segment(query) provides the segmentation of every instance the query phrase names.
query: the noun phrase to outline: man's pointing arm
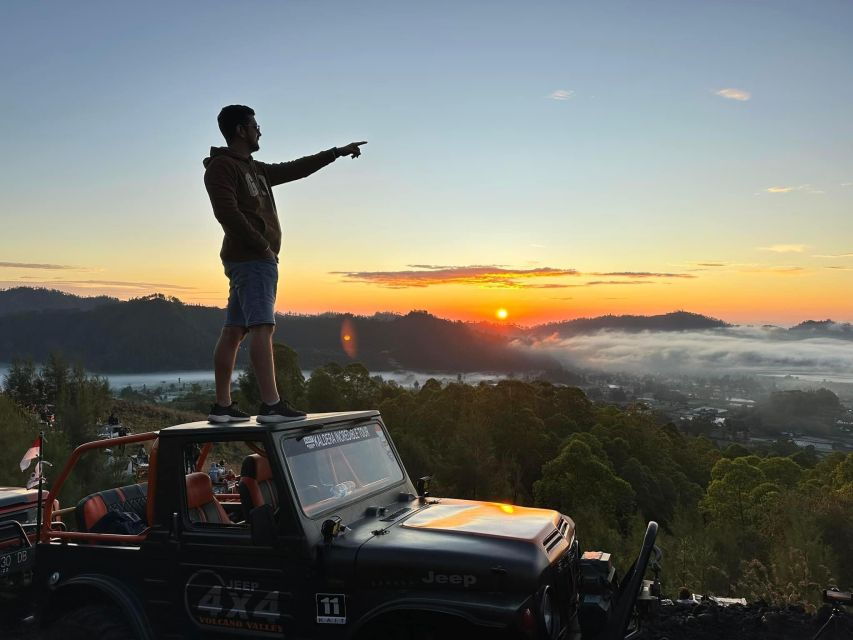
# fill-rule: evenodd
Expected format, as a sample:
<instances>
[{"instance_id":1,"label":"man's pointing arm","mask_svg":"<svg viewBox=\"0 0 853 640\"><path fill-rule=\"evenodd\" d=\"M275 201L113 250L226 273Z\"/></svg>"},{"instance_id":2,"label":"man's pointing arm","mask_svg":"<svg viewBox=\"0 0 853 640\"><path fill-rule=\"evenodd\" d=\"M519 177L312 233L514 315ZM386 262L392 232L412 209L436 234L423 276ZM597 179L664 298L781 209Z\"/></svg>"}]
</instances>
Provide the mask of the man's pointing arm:
<instances>
[{"instance_id":1,"label":"man's pointing arm","mask_svg":"<svg viewBox=\"0 0 853 640\"><path fill-rule=\"evenodd\" d=\"M343 147L337 147L309 156L304 157L290 162L267 164L258 162L264 166L269 180L272 186L306 177L332 162L338 157L348 155L352 158L358 157L361 153L359 147L367 143L366 141L351 143Z\"/></svg>"}]
</instances>

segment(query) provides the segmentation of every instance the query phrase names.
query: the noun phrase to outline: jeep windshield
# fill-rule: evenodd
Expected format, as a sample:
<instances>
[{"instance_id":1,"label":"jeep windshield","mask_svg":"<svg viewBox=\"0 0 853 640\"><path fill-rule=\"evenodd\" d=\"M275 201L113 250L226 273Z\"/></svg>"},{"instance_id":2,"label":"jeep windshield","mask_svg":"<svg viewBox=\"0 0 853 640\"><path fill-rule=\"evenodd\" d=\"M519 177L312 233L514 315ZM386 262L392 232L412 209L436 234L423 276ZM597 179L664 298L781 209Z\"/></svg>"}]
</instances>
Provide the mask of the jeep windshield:
<instances>
[{"instance_id":1,"label":"jeep windshield","mask_svg":"<svg viewBox=\"0 0 853 640\"><path fill-rule=\"evenodd\" d=\"M332 428L282 440L282 448L303 511L310 517L396 484L403 480L404 474L380 424L370 423L352 427Z\"/></svg>"}]
</instances>

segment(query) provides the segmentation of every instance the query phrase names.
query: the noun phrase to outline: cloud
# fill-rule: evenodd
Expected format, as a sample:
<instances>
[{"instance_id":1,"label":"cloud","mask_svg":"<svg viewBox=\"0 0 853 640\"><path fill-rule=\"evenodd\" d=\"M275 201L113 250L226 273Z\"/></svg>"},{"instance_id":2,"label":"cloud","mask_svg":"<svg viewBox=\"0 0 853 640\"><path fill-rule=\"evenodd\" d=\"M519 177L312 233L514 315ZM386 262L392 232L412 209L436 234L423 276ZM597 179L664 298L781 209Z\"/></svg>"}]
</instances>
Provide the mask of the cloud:
<instances>
[{"instance_id":1,"label":"cloud","mask_svg":"<svg viewBox=\"0 0 853 640\"><path fill-rule=\"evenodd\" d=\"M824 268L829 269L843 271L853 271L853 267L841 266L827 266Z\"/></svg>"},{"instance_id":2,"label":"cloud","mask_svg":"<svg viewBox=\"0 0 853 640\"><path fill-rule=\"evenodd\" d=\"M565 285L568 287L582 287L608 285L636 285L655 284L648 280L621 280L619 281L592 281L581 284L571 285Z\"/></svg>"},{"instance_id":3,"label":"cloud","mask_svg":"<svg viewBox=\"0 0 853 640\"><path fill-rule=\"evenodd\" d=\"M765 247L758 247L757 249L761 251L768 251L778 253L803 253L808 247L808 245L800 244L778 244Z\"/></svg>"},{"instance_id":4,"label":"cloud","mask_svg":"<svg viewBox=\"0 0 853 640\"><path fill-rule=\"evenodd\" d=\"M588 275L603 276L616 277L649 278L696 278L697 276L691 274L677 273L665 273L643 272L600 272L596 273L591 273Z\"/></svg>"},{"instance_id":5,"label":"cloud","mask_svg":"<svg viewBox=\"0 0 853 640\"><path fill-rule=\"evenodd\" d=\"M335 271L329 273L342 276L343 281L370 284L391 288L420 288L437 285L456 284L503 288L528 289L551 289L608 285L635 284L652 284L651 279L692 279L698 277L692 274L637 271L600 272L582 273L575 269L561 269L546 267L538 267L527 269L515 269L500 265L479 265L459 266L412 264L406 270L373 272L367 271ZM588 276L626 278L631 280L597 280L580 284L542 283L533 281L534 279L567 277Z\"/></svg>"},{"instance_id":6,"label":"cloud","mask_svg":"<svg viewBox=\"0 0 853 640\"><path fill-rule=\"evenodd\" d=\"M64 286L69 286L93 288L99 288L104 287L111 288L134 289L144 291L155 289L171 290L192 291L196 290L196 287L161 283L138 282L128 281L96 280L43 280L36 282L27 281L27 286L59 287ZM10 281L0 281L0 285L10 286L16 286L14 282Z\"/></svg>"},{"instance_id":7,"label":"cloud","mask_svg":"<svg viewBox=\"0 0 853 640\"><path fill-rule=\"evenodd\" d=\"M844 187L848 187L853 186L853 182L843 182L845 183L841 183L840 186Z\"/></svg>"},{"instance_id":8,"label":"cloud","mask_svg":"<svg viewBox=\"0 0 853 640\"><path fill-rule=\"evenodd\" d=\"M416 269L439 270L450 269L454 268L453 266L441 265L411 264L413 265L406 265L410 268Z\"/></svg>"},{"instance_id":9,"label":"cloud","mask_svg":"<svg viewBox=\"0 0 853 640\"><path fill-rule=\"evenodd\" d=\"M773 194L797 192L803 192L813 194L825 194L825 191L816 188L810 184L805 184L797 186L772 186L765 189L764 192Z\"/></svg>"},{"instance_id":10,"label":"cloud","mask_svg":"<svg viewBox=\"0 0 853 640\"><path fill-rule=\"evenodd\" d=\"M787 331L776 328L734 327L725 329L687 332L647 332L639 333L605 332L562 339L553 337L526 345L534 350L547 352L572 367L588 368L639 373L694 373L702 375L731 373L752 374L760 373L814 375L853 375L853 341L830 338L791 339Z\"/></svg>"},{"instance_id":11,"label":"cloud","mask_svg":"<svg viewBox=\"0 0 853 640\"><path fill-rule=\"evenodd\" d=\"M552 92L549 97L554 100L565 101L571 99L576 93L572 90L563 89L559 89Z\"/></svg>"},{"instance_id":12,"label":"cloud","mask_svg":"<svg viewBox=\"0 0 853 640\"><path fill-rule=\"evenodd\" d=\"M733 266L733 264L719 261L710 261L708 262L691 262L683 264L673 264L672 266L683 268L691 272L704 271L710 268L721 268Z\"/></svg>"},{"instance_id":13,"label":"cloud","mask_svg":"<svg viewBox=\"0 0 853 640\"><path fill-rule=\"evenodd\" d=\"M805 268L797 266L785 266L767 267L757 266L755 267L745 267L740 269L739 271L745 273L764 273L782 275L800 275L806 272Z\"/></svg>"},{"instance_id":14,"label":"cloud","mask_svg":"<svg viewBox=\"0 0 853 640\"><path fill-rule=\"evenodd\" d=\"M190 291L196 289L196 287L190 286L186 286L164 283L137 282L127 281L95 280L79 280L75 281L60 281L75 284L90 285L112 287L128 287L142 289L155 289L184 290Z\"/></svg>"},{"instance_id":15,"label":"cloud","mask_svg":"<svg viewBox=\"0 0 853 640\"><path fill-rule=\"evenodd\" d=\"M69 270L80 269L78 267L63 265L32 263L6 262L0 262L0 268L36 269L47 270Z\"/></svg>"},{"instance_id":16,"label":"cloud","mask_svg":"<svg viewBox=\"0 0 853 640\"><path fill-rule=\"evenodd\" d=\"M745 90L733 88L724 88L715 92L716 95L729 99L740 101L748 101L751 97L751 93Z\"/></svg>"},{"instance_id":17,"label":"cloud","mask_svg":"<svg viewBox=\"0 0 853 640\"><path fill-rule=\"evenodd\" d=\"M543 284L536 284L532 283L530 284L526 284L523 288L553 289L566 288L573 286L574 285L562 284L551 283Z\"/></svg>"},{"instance_id":18,"label":"cloud","mask_svg":"<svg viewBox=\"0 0 853 640\"><path fill-rule=\"evenodd\" d=\"M825 258L834 259L849 258L853 257L853 253L844 253L840 254L818 254L810 256L816 258Z\"/></svg>"},{"instance_id":19,"label":"cloud","mask_svg":"<svg viewBox=\"0 0 853 640\"><path fill-rule=\"evenodd\" d=\"M343 271L329 272L343 277L345 281L372 284L389 288L420 288L438 285L459 284L503 288L556 288L541 284L529 282L534 279L581 275L574 269L561 269L546 267L527 269L510 269L495 265L476 265L455 267L423 265L421 270L408 270L375 272L355 271L351 272Z\"/></svg>"}]
</instances>

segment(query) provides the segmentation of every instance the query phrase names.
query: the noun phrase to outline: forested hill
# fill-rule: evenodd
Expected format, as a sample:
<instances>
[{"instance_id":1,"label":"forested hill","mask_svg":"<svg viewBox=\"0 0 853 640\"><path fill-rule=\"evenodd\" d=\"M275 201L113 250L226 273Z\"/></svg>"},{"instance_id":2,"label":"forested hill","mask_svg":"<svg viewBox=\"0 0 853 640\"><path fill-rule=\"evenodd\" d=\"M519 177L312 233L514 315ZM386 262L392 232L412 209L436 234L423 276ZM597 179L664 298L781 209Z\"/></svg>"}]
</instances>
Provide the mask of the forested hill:
<instances>
[{"instance_id":1,"label":"forested hill","mask_svg":"<svg viewBox=\"0 0 853 640\"><path fill-rule=\"evenodd\" d=\"M98 306L90 309L52 309L11 313L0 307L0 362L9 362L14 358L28 358L41 363L53 352L61 353L65 358L82 363L90 370L117 373L210 368L213 349L224 319L224 311L218 308L188 305L176 299L155 295L148 297ZM548 357L513 348L506 337L484 331L471 324L440 319L423 312L412 312L406 315L378 314L372 318L339 314L308 316L278 315L276 341L284 342L296 350L303 367L312 368L330 362L346 363L356 359L372 370L404 369L424 371L470 372L474 371L517 372L560 368ZM346 343L342 339L342 331L351 337Z\"/></svg>"},{"instance_id":2,"label":"forested hill","mask_svg":"<svg viewBox=\"0 0 853 640\"><path fill-rule=\"evenodd\" d=\"M665 314L648 316L622 315L609 315L591 318L581 318L560 322L540 325L531 331L537 336L557 334L562 337L595 332L605 330L612 330L628 332L651 331L674 331L701 330L723 328L731 326L723 321L699 314L682 311L678 311Z\"/></svg>"},{"instance_id":3,"label":"forested hill","mask_svg":"<svg viewBox=\"0 0 853 640\"><path fill-rule=\"evenodd\" d=\"M547 356L519 345L555 334L563 337L606 330L631 332L705 330L729 327L724 321L683 311L653 316L606 316L553 323L530 328L484 323L466 323L438 318L420 310L406 314L378 313L367 318L348 314L278 315L276 339L295 349L303 366L311 369L329 362L347 363L355 359L374 371L399 369L441 372L493 371L498 372L561 371L561 366ZM89 370L116 373L210 368L212 352L225 315L221 308L191 305L158 294L125 302L107 297L85 298L56 291L20 287L0 292L0 362L9 362L15 358L29 358L42 363L53 351L84 364ZM809 321L789 330L778 329L792 339L831 334L838 337L853 336L850 325ZM563 372L557 379L570 383Z\"/></svg>"},{"instance_id":4,"label":"forested hill","mask_svg":"<svg viewBox=\"0 0 853 640\"><path fill-rule=\"evenodd\" d=\"M849 323L840 323L830 320L816 321L810 320L801 323L791 328L788 333L795 334L797 338L818 337L826 337L849 340L853 340L853 326Z\"/></svg>"},{"instance_id":5,"label":"forested hill","mask_svg":"<svg viewBox=\"0 0 853 640\"><path fill-rule=\"evenodd\" d=\"M118 299L106 296L84 297L50 289L26 287L17 287L0 291L0 314L58 309L65 309L88 310L107 304L119 303Z\"/></svg>"}]
</instances>

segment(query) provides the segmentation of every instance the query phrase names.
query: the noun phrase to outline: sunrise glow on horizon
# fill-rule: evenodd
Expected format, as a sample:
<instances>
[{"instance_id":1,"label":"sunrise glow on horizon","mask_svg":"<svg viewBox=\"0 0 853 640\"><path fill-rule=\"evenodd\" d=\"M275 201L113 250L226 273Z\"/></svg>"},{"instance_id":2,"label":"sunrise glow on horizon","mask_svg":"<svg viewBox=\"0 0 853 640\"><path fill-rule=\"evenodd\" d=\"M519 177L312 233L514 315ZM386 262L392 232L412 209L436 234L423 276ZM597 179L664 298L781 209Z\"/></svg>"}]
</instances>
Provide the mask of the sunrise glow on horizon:
<instances>
[{"instance_id":1,"label":"sunrise glow on horizon","mask_svg":"<svg viewBox=\"0 0 853 640\"><path fill-rule=\"evenodd\" d=\"M125 299L159 292L195 304L224 307L229 289L218 255L222 235L202 184L202 159L222 141L214 118L225 103L250 104L264 133L256 159L282 162L355 140L369 140L360 159L341 159L305 179L275 187L283 233L277 308L280 313L404 313L420 309L448 319L530 325L582 317L691 311L735 323L792 325L807 319L853 321L853 124L850 120L853 4L683 3L669 0L640 5L625 0L584 5L547 1L533 9L520 3L438 2L420 6L381 2L359 7L335 0L326 5L246 3L240 12L262 16L240 44L210 46L210 35L233 25L233 5L218 0L193 9L159 2L116 6L16 3L3 8L5 23L15 25L0 44L6 81L0 123L9 160L0 178L4 232L0 241L0 287L33 286ZM317 41L326 43L322 56L304 57ZM258 66L246 74L245 46ZM356 334L345 343L356 350Z\"/></svg>"}]
</instances>

